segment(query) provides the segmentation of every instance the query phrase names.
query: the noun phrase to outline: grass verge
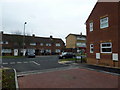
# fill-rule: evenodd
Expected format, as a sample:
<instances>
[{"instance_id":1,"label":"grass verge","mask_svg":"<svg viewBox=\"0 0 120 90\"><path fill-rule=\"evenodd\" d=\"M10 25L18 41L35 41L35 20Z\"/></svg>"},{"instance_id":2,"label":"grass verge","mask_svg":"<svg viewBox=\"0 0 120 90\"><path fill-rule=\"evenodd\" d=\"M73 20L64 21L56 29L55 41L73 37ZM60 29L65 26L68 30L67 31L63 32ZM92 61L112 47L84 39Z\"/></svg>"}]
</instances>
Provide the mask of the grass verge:
<instances>
[{"instance_id":1,"label":"grass verge","mask_svg":"<svg viewBox=\"0 0 120 90\"><path fill-rule=\"evenodd\" d=\"M16 90L15 79L15 74L13 69L2 69L2 87L3 89L7 89Z\"/></svg>"},{"instance_id":2,"label":"grass verge","mask_svg":"<svg viewBox=\"0 0 120 90\"><path fill-rule=\"evenodd\" d=\"M23 56L0 56L0 58L21 58L25 56Z\"/></svg>"},{"instance_id":3,"label":"grass verge","mask_svg":"<svg viewBox=\"0 0 120 90\"><path fill-rule=\"evenodd\" d=\"M60 61L75 61L77 59L73 58L69 58L65 59L60 59Z\"/></svg>"}]
</instances>

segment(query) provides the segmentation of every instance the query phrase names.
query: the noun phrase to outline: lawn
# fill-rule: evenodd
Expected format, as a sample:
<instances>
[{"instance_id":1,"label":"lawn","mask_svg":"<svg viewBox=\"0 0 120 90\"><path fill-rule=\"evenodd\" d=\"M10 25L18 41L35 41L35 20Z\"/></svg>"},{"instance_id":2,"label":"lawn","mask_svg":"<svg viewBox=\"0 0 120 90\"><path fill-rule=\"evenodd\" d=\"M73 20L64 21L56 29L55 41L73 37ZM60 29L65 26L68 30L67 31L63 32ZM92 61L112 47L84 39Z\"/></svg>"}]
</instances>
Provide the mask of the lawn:
<instances>
[{"instance_id":1,"label":"lawn","mask_svg":"<svg viewBox=\"0 0 120 90\"><path fill-rule=\"evenodd\" d=\"M70 61L81 62L81 59L72 58L68 58L66 59L61 59L59 60L60 62L65 61ZM82 57L82 62L86 63L87 62L87 58L85 56L83 59Z\"/></svg>"},{"instance_id":2,"label":"lawn","mask_svg":"<svg viewBox=\"0 0 120 90\"><path fill-rule=\"evenodd\" d=\"M20 58L25 56L0 56L0 58Z\"/></svg>"}]
</instances>

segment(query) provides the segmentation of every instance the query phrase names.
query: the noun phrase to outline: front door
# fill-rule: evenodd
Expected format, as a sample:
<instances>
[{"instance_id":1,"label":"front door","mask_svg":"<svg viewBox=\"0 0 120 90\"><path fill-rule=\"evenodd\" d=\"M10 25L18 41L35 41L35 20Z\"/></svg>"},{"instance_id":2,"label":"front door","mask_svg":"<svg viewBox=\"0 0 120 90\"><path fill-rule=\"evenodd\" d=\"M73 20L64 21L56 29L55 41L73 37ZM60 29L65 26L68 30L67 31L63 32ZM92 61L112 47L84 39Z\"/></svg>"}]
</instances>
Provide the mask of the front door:
<instances>
[{"instance_id":1,"label":"front door","mask_svg":"<svg viewBox=\"0 0 120 90\"><path fill-rule=\"evenodd\" d=\"M14 49L14 56L18 56L18 49Z\"/></svg>"}]
</instances>

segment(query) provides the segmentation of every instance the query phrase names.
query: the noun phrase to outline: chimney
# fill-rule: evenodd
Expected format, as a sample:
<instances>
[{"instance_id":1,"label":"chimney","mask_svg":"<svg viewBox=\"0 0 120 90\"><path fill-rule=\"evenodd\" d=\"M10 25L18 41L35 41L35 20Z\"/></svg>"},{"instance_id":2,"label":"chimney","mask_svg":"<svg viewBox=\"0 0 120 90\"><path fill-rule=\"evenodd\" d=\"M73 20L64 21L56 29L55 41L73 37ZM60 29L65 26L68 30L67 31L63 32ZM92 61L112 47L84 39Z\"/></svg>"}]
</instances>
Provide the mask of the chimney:
<instances>
[{"instance_id":1,"label":"chimney","mask_svg":"<svg viewBox=\"0 0 120 90\"><path fill-rule=\"evenodd\" d=\"M80 34L82 37L82 32Z\"/></svg>"},{"instance_id":2,"label":"chimney","mask_svg":"<svg viewBox=\"0 0 120 90\"><path fill-rule=\"evenodd\" d=\"M1 34L3 34L3 31L1 31Z\"/></svg>"},{"instance_id":3,"label":"chimney","mask_svg":"<svg viewBox=\"0 0 120 90\"><path fill-rule=\"evenodd\" d=\"M35 37L35 34L32 34L33 37Z\"/></svg>"},{"instance_id":4,"label":"chimney","mask_svg":"<svg viewBox=\"0 0 120 90\"><path fill-rule=\"evenodd\" d=\"M52 37L54 36L50 35L50 39L54 38Z\"/></svg>"}]
</instances>

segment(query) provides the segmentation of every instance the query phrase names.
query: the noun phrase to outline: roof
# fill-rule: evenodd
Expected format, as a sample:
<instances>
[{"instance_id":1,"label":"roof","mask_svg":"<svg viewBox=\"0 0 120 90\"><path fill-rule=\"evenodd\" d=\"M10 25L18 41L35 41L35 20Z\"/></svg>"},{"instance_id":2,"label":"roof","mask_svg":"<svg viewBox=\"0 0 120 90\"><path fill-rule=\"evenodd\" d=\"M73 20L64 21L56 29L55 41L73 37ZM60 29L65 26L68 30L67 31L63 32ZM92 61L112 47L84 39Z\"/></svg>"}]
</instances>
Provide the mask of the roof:
<instances>
[{"instance_id":1,"label":"roof","mask_svg":"<svg viewBox=\"0 0 120 90\"><path fill-rule=\"evenodd\" d=\"M31 36L25 36L25 41L38 42L43 42L44 43L49 42L47 43L51 42L51 40L55 42L63 42L64 43L62 39L60 38L55 38L45 37ZM18 40L18 39L22 39L21 42L23 39L23 35L9 34L2 34L2 39L4 40L13 42ZM19 38L17 38L17 37L18 37Z\"/></svg>"},{"instance_id":2,"label":"roof","mask_svg":"<svg viewBox=\"0 0 120 90\"><path fill-rule=\"evenodd\" d=\"M85 23L87 23L88 20L92 14L95 10L98 4L103 3L103 0L98 0L95 5L87 19ZM115 2L120 3L120 0L116 0ZM109 3L111 2L106 2ZM105 1L104 3L106 3Z\"/></svg>"},{"instance_id":3,"label":"roof","mask_svg":"<svg viewBox=\"0 0 120 90\"><path fill-rule=\"evenodd\" d=\"M71 35L78 37L76 36L85 37L86 37L86 35L76 34L72 34L70 33L66 38Z\"/></svg>"}]
</instances>

